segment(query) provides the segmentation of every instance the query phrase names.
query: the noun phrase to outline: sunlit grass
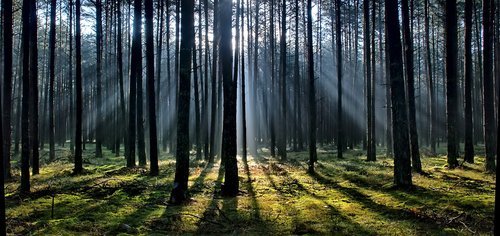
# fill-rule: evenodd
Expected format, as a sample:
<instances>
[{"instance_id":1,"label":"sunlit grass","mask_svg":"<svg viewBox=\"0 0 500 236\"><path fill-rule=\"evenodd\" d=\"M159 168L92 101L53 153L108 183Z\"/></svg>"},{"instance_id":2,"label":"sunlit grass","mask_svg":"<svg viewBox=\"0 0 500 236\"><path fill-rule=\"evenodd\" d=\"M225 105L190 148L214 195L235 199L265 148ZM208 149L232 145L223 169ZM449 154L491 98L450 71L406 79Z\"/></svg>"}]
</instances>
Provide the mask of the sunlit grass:
<instances>
[{"instance_id":1,"label":"sunlit grass","mask_svg":"<svg viewBox=\"0 0 500 236\"><path fill-rule=\"evenodd\" d=\"M308 152L289 152L289 161L285 162L270 158L266 150L258 157L250 157L247 166L239 159L240 193L237 198L222 198L219 193L224 174L219 164L191 161L189 187L191 202L176 207L167 204L174 176L175 162L174 157L162 153L160 160L160 177L149 177L147 168L125 169L125 160L106 150L102 159L94 159L92 146L88 145L84 155L86 173L77 177L72 174L71 152L58 148L58 161L41 166L41 174L32 178L32 196L22 198L18 196L18 172L13 173L16 179L6 184L8 234L56 235L177 234L279 234L406 235L447 235L490 234L492 226L494 199L494 176L483 173L484 158L476 157L476 164L466 164L454 170L447 169L445 156L421 157L425 174L413 174L414 190L398 190L393 188L392 181L393 160L382 155L384 151L380 149L377 162L366 162L362 150L349 150L342 161L336 158L336 153L326 150L319 151L319 159L315 174L307 174ZM52 199L55 207L52 213Z\"/></svg>"}]
</instances>

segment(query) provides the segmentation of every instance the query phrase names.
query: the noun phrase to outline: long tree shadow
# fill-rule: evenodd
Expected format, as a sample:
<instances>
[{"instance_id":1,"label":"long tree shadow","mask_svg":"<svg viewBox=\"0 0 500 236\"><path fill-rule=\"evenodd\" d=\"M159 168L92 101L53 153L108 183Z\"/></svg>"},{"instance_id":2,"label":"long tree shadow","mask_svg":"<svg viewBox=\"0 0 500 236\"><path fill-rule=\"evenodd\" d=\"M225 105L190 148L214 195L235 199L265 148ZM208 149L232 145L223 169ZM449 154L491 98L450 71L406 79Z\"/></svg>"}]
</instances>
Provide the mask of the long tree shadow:
<instances>
[{"instance_id":1,"label":"long tree shadow","mask_svg":"<svg viewBox=\"0 0 500 236\"><path fill-rule=\"evenodd\" d=\"M332 222L329 233L338 234L350 234L371 235L375 235L375 233L365 228L361 225L353 221L325 200L325 198L316 194L316 193L310 191L298 180L290 176L287 170L274 163L269 165L268 169L260 163L262 169L263 167L266 178L274 189L284 198L296 198L302 195L308 195L321 202L321 204L328 208L328 214ZM301 219L296 213L300 211L290 204L286 207L292 212L296 212L293 215L293 225L291 230L293 234L320 234L325 232L318 231L311 225L311 219ZM275 175L285 179L285 181L282 185L290 185L294 187L278 186L272 176ZM295 166L297 165L302 166L301 163L295 163L291 166Z\"/></svg>"},{"instance_id":2,"label":"long tree shadow","mask_svg":"<svg viewBox=\"0 0 500 236\"><path fill-rule=\"evenodd\" d=\"M259 221L261 220L260 205L256 197L256 194L252 183L254 182L251 175L250 169L248 164L248 160L244 160L244 168L246 176L247 181L244 181L244 185L246 188L251 199L251 204L253 211L253 217L254 219Z\"/></svg>"},{"instance_id":3,"label":"long tree shadow","mask_svg":"<svg viewBox=\"0 0 500 236\"><path fill-rule=\"evenodd\" d=\"M314 178L319 183L330 186L340 192L354 201L361 204L365 208L377 213L383 217L392 221L403 221L410 222L414 225L417 226L420 231L424 232L428 232L428 230L432 230L435 232L441 232L443 228L443 225L435 219L424 214L420 214L417 212L404 209L400 209L394 208L378 203L374 201L368 196L364 194L355 188L351 188L342 186L335 182L325 177L318 173L314 173L309 175ZM400 190L393 190L394 193ZM407 199L401 199L404 200L409 200Z\"/></svg>"}]
</instances>

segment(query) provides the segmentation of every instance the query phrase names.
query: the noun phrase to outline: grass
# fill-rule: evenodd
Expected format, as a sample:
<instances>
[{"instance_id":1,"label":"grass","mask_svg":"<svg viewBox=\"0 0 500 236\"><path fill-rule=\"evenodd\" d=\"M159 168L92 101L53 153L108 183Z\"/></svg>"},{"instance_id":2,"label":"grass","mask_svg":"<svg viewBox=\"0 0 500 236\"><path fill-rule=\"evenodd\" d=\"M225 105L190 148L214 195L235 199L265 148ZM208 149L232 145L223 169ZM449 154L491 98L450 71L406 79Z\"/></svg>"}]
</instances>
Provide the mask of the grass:
<instances>
[{"instance_id":1,"label":"grass","mask_svg":"<svg viewBox=\"0 0 500 236\"><path fill-rule=\"evenodd\" d=\"M92 147L88 144L85 153L85 174L76 176L72 175L71 153L62 147L57 150L58 161L43 165L40 174L32 177L32 194L28 197L19 197L19 169L14 171L14 180L6 183L8 234L60 235L137 235L190 234L244 234L251 235L328 234L351 235L450 235L491 234L494 203L494 176L483 172L484 158L476 157L476 164L466 164L454 170L447 169L445 156L421 158L426 175L413 174L415 188L410 190L397 190L392 187L393 160L379 154L377 162L366 162L362 150L349 150L344 159L338 160L335 153L321 150L315 174L307 174L307 152L290 152L288 161L283 163L270 157L264 150L260 156L249 158L248 163L239 162L240 187L241 193L236 198L224 198L219 195L220 184L223 180L223 169L217 164L191 161L189 184L190 202L177 206L167 204L175 172L175 159L163 153L160 160L160 177L149 177L147 168L126 169L124 157L118 157L106 150L104 158L95 160Z\"/></svg>"}]
</instances>

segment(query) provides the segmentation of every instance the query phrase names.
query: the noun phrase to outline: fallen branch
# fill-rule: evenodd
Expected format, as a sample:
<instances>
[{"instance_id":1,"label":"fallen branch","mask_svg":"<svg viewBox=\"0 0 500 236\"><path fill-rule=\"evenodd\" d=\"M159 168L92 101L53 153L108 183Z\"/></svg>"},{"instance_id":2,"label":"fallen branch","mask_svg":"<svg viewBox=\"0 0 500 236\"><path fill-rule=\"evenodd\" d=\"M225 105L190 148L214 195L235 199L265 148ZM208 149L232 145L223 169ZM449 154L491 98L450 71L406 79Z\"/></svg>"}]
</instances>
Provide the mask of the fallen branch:
<instances>
[{"instance_id":1,"label":"fallen branch","mask_svg":"<svg viewBox=\"0 0 500 236\"><path fill-rule=\"evenodd\" d=\"M467 230L473 234L476 234L476 232L470 229L464 222L460 221L459 221Z\"/></svg>"},{"instance_id":2,"label":"fallen branch","mask_svg":"<svg viewBox=\"0 0 500 236\"><path fill-rule=\"evenodd\" d=\"M225 227L225 225L221 223L214 221L203 218L205 217L200 217L196 215L187 213L177 213L175 214L167 215L167 217L180 216L190 216L198 219L202 221L205 221L209 223L214 224Z\"/></svg>"}]
</instances>

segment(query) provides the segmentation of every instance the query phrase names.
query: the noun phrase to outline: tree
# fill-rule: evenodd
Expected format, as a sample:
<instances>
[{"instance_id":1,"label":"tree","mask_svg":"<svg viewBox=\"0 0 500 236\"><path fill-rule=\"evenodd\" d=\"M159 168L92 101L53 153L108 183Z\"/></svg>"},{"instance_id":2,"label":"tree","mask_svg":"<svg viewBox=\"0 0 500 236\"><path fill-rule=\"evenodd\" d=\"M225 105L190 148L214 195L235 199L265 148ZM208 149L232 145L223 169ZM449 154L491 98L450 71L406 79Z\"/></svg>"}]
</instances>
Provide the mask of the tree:
<instances>
[{"instance_id":1,"label":"tree","mask_svg":"<svg viewBox=\"0 0 500 236\"><path fill-rule=\"evenodd\" d=\"M491 172L495 172L495 139L493 130L495 130L494 92L493 89L493 65L492 61L493 57L493 21L492 0L483 0L483 108L484 130L484 138L486 153L486 171Z\"/></svg>"},{"instance_id":2,"label":"tree","mask_svg":"<svg viewBox=\"0 0 500 236\"><path fill-rule=\"evenodd\" d=\"M146 35L146 73L147 79L148 101L148 112L149 130L150 138L149 142L150 146L150 173L154 176L158 175L158 144L157 137L156 114L155 94L154 79L154 56L153 33L153 0L145 0L145 17L146 23L145 27Z\"/></svg>"},{"instance_id":3,"label":"tree","mask_svg":"<svg viewBox=\"0 0 500 236\"><path fill-rule=\"evenodd\" d=\"M52 162L55 158L55 122L54 115L55 117L54 110L54 96L55 90L54 92L55 74L55 58L56 24L56 0L51 0L50 19L51 17L50 24L50 37L49 41L50 54L49 71L50 77L49 81L50 85L49 94L49 158Z\"/></svg>"},{"instance_id":4,"label":"tree","mask_svg":"<svg viewBox=\"0 0 500 236\"><path fill-rule=\"evenodd\" d=\"M454 168L458 166L458 160L457 162L458 152L457 121L458 112L457 73L457 17L456 0L452 0L450 1L446 1L445 12L445 34L446 48L445 46L446 54L446 94L447 125L448 159L448 168Z\"/></svg>"},{"instance_id":5,"label":"tree","mask_svg":"<svg viewBox=\"0 0 500 236\"><path fill-rule=\"evenodd\" d=\"M436 138L437 134L436 115L436 106L434 85L433 76L433 71L431 59L431 55L429 21L430 18L429 13L429 0L424 0L424 16L425 48L425 68L427 80L428 96L428 107L429 111L428 116L430 133L431 153L436 154Z\"/></svg>"},{"instance_id":6,"label":"tree","mask_svg":"<svg viewBox=\"0 0 500 236\"><path fill-rule=\"evenodd\" d=\"M393 124L392 129L393 136L394 166L394 184L398 187L408 187L412 185L412 180L410 156L408 136L408 132L405 90L403 71L402 50L400 38L400 29L398 11L398 0L385 0L385 7L386 42L388 46L387 59L390 66L388 73L390 80Z\"/></svg>"},{"instance_id":7,"label":"tree","mask_svg":"<svg viewBox=\"0 0 500 236\"><path fill-rule=\"evenodd\" d=\"M134 13L133 32L132 45L131 66L129 91L129 119L128 140L129 152L127 160L127 167L133 167L136 165L135 160L136 145L137 117L137 112L138 98L137 87L139 83L138 81L142 74L142 61L141 38L141 0L134 0Z\"/></svg>"},{"instance_id":8,"label":"tree","mask_svg":"<svg viewBox=\"0 0 500 236\"><path fill-rule=\"evenodd\" d=\"M29 194L30 190L30 175L29 171L30 165L29 161L30 157L29 128L29 112L30 90L30 47L30 0L23 0L22 11L22 86L22 112L21 116L22 124L21 138L22 140L21 163L21 178L20 193L24 195Z\"/></svg>"},{"instance_id":9,"label":"tree","mask_svg":"<svg viewBox=\"0 0 500 236\"><path fill-rule=\"evenodd\" d=\"M286 83L287 79L287 64L286 55L287 57L286 40L287 40L286 35L287 28L286 23L286 14L287 10L286 5L286 0L283 0L282 3L281 10L282 10L281 14L280 53L280 67L281 89L281 110L280 129L281 133L280 138L278 145L278 151L280 156L283 161L287 159L286 149L287 139L287 109L286 104L288 103L286 90L287 91Z\"/></svg>"},{"instance_id":10,"label":"tree","mask_svg":"<svg viewBox=\"0 0 500 236\"><path fill-rule=\"evenodd\" d=\"M335 0L336 12L336 36L337 58L337 76L338 82L337 86L338 96L337 119L338 119L337 143L337 148L338 158L343 158L343 152L344 144L343 135L344 137L343 128L343 120L342 97L342 53L341 30L341 0Z\"/></svg>"},{"instance_id":11,"label":"tree","mask_svg":"<svg viewBox=\"0 0 500 236\"><path fill-rule=\"evenodd\" d=\"M13 39L12 24L13 26L12 0L2 0L3 26L3 42L4 68L3 74L4 78L3 87L3 107L2 112L3 132L3 138L1 144L3 147L3 152L0 152L3 157L1 161L4 167L3 177L7 178L11 178L10 168L11 152L11 124L12 102L12 93L13 53L12 49L13 47Z\"/></svg>"},{"instance_id":12,"label":"tree","mask_svg":"<svg viewBox=\"0 0 500 236\"><path fill-rule=\"evenodd\" d=\"M316 143L316 103L315 86L314 67L314 63L312 31L312 5L311 0L307 0L307 63L308 75L309 87L308 85L309 93L309 111L310 115L309 122L309 163L308 170L310 173L314 173L314 164L317 160Z\"/></svg>"},{"instance_id":13,"label":"tree","mask_svg":"<svg viewBox=\"0 0 500 236\"><path fill-rule=\"evenodd\" d=\"M237 75L235 74L233 79L232 68L232 50L231 41L232 37L231 32L232 28L231 25L225 25L220 28L220 47L221 71L223 83L224 108L223 115L222 157L224 164L225 170L224 185L222 189L222 194L226 196L236 196L239 191L239 187L238 170L236 156L237 152L236 141L236 121L237 79L236 81ZM232 16L232 0L221 0L220 5L220 18L221 22L231 22Z\"/></svg>"},{"instance_id":14,"label":"tree","mask_svg":"<svg viewBox=\"0 0 500 236\"><path fill-rule=\"evenodd\" d=\"M29 71L30 79L30 90L29 119L29 143L31 150L32 174L35 175L39 174L39 127L38 123L39 119L38 102L38 55L37 32L37 9L36 0L32 0L30 3L29 29L30 31L29 45L30 55Z\"/></svg>"},{"instance_id":15,"label":"tree","mask_svg":"<svg viewBox=\"0 0 500 236\"><path fill-rule=\"evenodd\" d=\"M82 153L82 125L83 105L82 88L83 90L82 81L82 63L81 40L81 2L77 0L75 3L75 14L76 20L75 35L76 33L75 39L76 69L75 73L76 79L75 78L76 100L76 111L75 146L75 165L74 170L75 174L79 174L83 172Z\"/></svg>"},{"instance_id":16,"label":"tree","mask_svg":"<svg viewBox=\"0 0 500 236\"><path fill-rule=\"evenodd\" d=\"M213 22L214 42L212 47L213 53L212 64L211 87L212 92L211 105L211 114L210 137L210 147L209 162L213 163L216 152L216 144L215 139L216 127L215 129L216 124L217 102L217 75L218 55L217 51L218 47L219 34L218 23L219 25L218 13L219 15L218 6L218 0L214 0L214 17Z\"/></svg>"},{"instance_id":17,"label":"tree","mask_svg":"<svg viewBox=\"0 0 500 236\"><path fill-rule=\"evenodd\" d=\"M465 122L465 149L464 160L470 163L474 163L473 131L472 108L472 79L473 75L472 62L472 53L471 49L472 33L472 24L473 0L465 0L465 30L465 38L464 42L465 46L464 59L465 63L464 68L464 84L465 100L464 104Z\"/></svg>"},{"instance_id":18,"label":"tree","mask_svg":"<svg viewBox=\"0 0 500 236\"><path fill-rule=\"evenodd\" d=\"M413 32L411 32L410 23L410 17L408 0L402 0L402 9L403 29L403 33L404 53L406 65L405 67L408 96L409 133L412 164L412 168L417 172L422 172L422 165L421 165L419 148L417 128L416 120L415 101L414 75L413 46Z\"/></svg>"},{"instance_id":19,"label":"tree","mask_svg":"<svg viewBox=\"0 0 500 236\"><path fill-rule=\"evenodd\" d=\"M181 1L181 12L182 16L181 23L181 33L180 52L179 65L180 65L178 98L177 117L177 139L176 162L176 169L173 187L170 198L170 202L177 204L187 201L188 195L189 159L189 124L191 77L191 61L192 51L194 44L194 0Z\"/></svg>"},{"instance_id":20,"label":"tree","mask_svg":"<svg viewBox=\"0 0 500 236\"><path fill-rule=\"evenodd\" d=\"M5 189L4 184L5 180L4 171L5 171L4 167L3 148L4 144L3 133L3 118L0 122L0 154L2 154L2 158L0 158L0 235L5 236L6 234L6 227L5 194ZM12 14L12 2L3 0L2 3L2 8L3 6L2 13L3 13L2 17L4 17L8 14L5 13L8 11ZM4 50L4 68L11 65L7 62L10 55L10 64L12 64L12 55L11 51L9 56ZM12 38L12 34L4 34L4 39L8 37ZM0 99L2 96L2 92L0 89ZM2 104L0 104L0 110L2 110ZM7 28L12 28L8 26ZM5 50L5 44L4 47Z\"/></svg>"},{"instance_id":21,"label":"tree","mask_svg":"<svg viewBox=\"0 0 500 236\"><path fill-rule=\"evenodd\" d=\"M371 51L370 48L370 27L369 0L363 0L363 7L364 15L363 19L364 43L364 55L365 73L366 91L367 113L367 138L366 136L367 144L367 161L376 161L375 138L374 128L375 122L374 104L373 100L374 98L372 93L373 91L372 87L375 85L372 73ZM373 24L376 22L372 22Z\"/></svg>"},{"instance_id":22,"label":"tree","mask_svg":"<svg viewBox=\"0 0 500 236\"><path fill-rule=\"evenodd\" d=\"M102 156L103 129L102 124L102 119L104 115L103 109L102 98L102 33L102 0L95 0L96 12L96 107L97 113L95 117L96 137L96 149L95 154L97 158L101 158Z\"/></svg>"}]
</instances>

